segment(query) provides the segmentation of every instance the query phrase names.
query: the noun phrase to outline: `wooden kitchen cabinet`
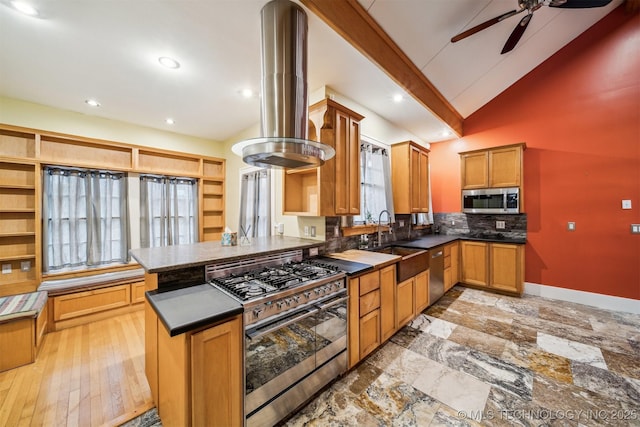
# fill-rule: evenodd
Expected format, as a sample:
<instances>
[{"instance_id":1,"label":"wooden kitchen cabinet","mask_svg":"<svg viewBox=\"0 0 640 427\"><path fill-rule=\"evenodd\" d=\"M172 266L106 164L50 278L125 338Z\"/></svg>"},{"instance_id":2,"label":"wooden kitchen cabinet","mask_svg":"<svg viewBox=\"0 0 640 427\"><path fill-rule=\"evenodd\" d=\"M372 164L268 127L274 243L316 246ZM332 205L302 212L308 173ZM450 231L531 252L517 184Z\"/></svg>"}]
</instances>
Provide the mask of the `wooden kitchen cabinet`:
<instances>
[{"instance_id":1,"label":"wooden kitchen cabinet","mask_svg":"<svg viewBox=\"0 0 640 427\"><path fill-rule=\"evenodd\" d=\"M462 273L462 280L465 284L481 286L485 287L488 286L488 259L489 255L488 248L489 243L474 241L461 241Z\"/></svg>"},{"instance_id":2,"label":"wooden kitchen cabinet","mask_svg":"<svg viewBox=\"0 0 640 427\"><path fill-rule=\"evenodd\" d=\"M445 245L444 250L444 287L445 293L460 281L459 276L459 248L460 246L459 242L454 242L449 244Z\"/></svg>"},{"instance_id":3,"label":"wooden kitchen cabinet","mask_svg":"<svg viewBox=\"0 0 640 427\"><path fill-rule=\"evenodd\" d=\"M242 426L244 419L244 409L242 405L244 392L243 377L243 335L242 316L240 315L191 336L192 420L192 426Z\"/></svg>"},{"instance_id":4,"label":"wooden kitchen cabinet","mask_svg":"<svg viewBox=\"0 0 640 427\"><path fill-rule=\"evenodd\" d=\"M309 116L311 123L309 131L309 139L322 142L334 148L336 152L335 157L325 162L322 167L300 170L286 170L283 174L283 215L314 216L360 215L360 122L364 117L328 98L309 107Z\"/></svg>"},{"instance_id":5,"label":"wooden kitchen cabinet","mask_svg":"<svg viewBox=\"0 0 640 427\"><path fill-rule=\"evenodd\" d=\"M491 290L497 290L520 295L523 289L524 279L524 245L500 243L494 243L471 241L461 241L462 273L461 281L466 284L482 287Z\"/></svg>"},{"instance_id":6,"label":"wooden kitchen cabinet","mask_svg":"<svg viewBox=\"0 0 640 427\"><path fill-rule=\"evenodd\" d=\"M414 314L417 315L419 314L428 307L430 303L429 298L429 269L420 273L414 277L415 285L415 307Z\"/></svg>"},{"instance_id":7,"label":"wooden kitchen cabinet","mask_svg":"<svg viewBox=\"0 0 640 427\"><path fill-rule=\"evenodd\" d=\"M393 265L384 268L380 270L381 309L381 342L384 342L394 334L396 330L395 319L395 306L394 302L395 298L396 280L396 267Z\"/></svg>"},{"instance_id":8,"label":"wooden kitchen cabinet","mask_svg":"<svg viewBox=\"0 0 640 427\"><path fill-rule=\"evenodd\" d=\"M415 278L410 278L398 284L396 288L396 330L403 326L414 318L415 302L414 298L415 288Z\"/></svg>"},{"instance_id":9,"label":"wooden kitchen cabinet","mask_svg":"<svg viewBox=\"0 0 640 427\"><path fill-rule=\"evenodd\" d=\"M428 173L429 163L429 150L412 141L407 141L391 145L392 182L394 203L394 209L396 213L405 214L429 212L429 177Z\"/></svg>"},{"instance_id":10,"label":"wooden kitchen cabinet","mask_svg":"<svg viewBox=\"0 0 640 427\"><path fill-rule=\"evenodd\" d=\"M461 160L461 188L466 189L518 187L522 190L523 182L522 176L523 164L523 152L526 147L524 143L505 146L459 153Z\"/></svg>"},{"instance_id":11,"label":"wooden kitchen cabinet","mask_svg":"<svg viewBox=\"0 0 640 427\"><path fill-rule=\"evenodd\" d=\"M349 342L349 367L352 367L378 347L395 332L395 306L394 306L396 267L392 265L354 277L349 278L349 300L348 304L349 316L348 336Z\"/></svg>"},{"instance_id":12,"label":"wooden kitchen cabinet","mask_svg":"<svg viewBox=\"0 0 640 427\"><path fill-rule=\"evenodd\" d=\"M489 259L490 261L490 274L489 287L512 293L521 294L523 290L524 278L524 245L505 244L497 243L491 243Z\"/></svg>"}]
</instances>

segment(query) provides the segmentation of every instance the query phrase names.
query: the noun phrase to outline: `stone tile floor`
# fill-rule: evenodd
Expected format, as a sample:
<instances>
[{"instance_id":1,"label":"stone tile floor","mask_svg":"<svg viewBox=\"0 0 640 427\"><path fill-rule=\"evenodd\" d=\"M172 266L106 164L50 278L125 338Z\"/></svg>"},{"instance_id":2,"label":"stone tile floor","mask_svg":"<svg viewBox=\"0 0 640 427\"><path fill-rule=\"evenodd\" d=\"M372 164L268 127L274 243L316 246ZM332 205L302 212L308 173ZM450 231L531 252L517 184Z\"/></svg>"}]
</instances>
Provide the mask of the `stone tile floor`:
<instances>
[{"instance_id":1,"label":"stone tile floor","mask_svg":"<svg viewBox=\"0 0 640 427\"><path fill-rule=\"evenodd\" d=\"M603 310L587 306L526 295L516 298L456 286L411 323L402 329L385 344L287 421L287 426L497 426L589 426L593 425L640 426L640 315Z\"/></svg>"}]
</instances>

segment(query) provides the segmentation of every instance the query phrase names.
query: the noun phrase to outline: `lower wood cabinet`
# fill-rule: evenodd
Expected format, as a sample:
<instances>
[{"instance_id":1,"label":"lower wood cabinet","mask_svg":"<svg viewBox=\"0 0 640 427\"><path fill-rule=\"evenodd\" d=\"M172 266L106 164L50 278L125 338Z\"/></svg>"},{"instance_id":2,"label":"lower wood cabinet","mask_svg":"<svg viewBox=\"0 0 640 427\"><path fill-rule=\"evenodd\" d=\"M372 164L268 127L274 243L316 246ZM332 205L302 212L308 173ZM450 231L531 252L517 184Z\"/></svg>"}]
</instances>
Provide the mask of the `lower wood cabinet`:
<instances>
[{"instance_id":1,"label":"lower wood cabinet","mask_svg":"<svg viewBox=\"0 0 640 427\"><path fill-rule=\"evenodd\" d=\"M192 335L191 340L191 366L192 426L227 426L242 425L244 415L242 406L244 390L242 378L243 366L242 367L243 353L242 344L243 338L242 316L236 316L235 318Z\"/></svg>"},{"instance_id":2,"label":"lower wood cabinet","mask_svg":"<svg viewBox=\"0 0 640 427\"><path fill-rule=\"evenodd\" d=\"M445 293L460 281L459 272L460 247L459 242L454 242L444 246L444 287Z\"/></svg>"},{"instance_id":3,"label":"lower wood cabinet","mask_svg":"<svg viewBox=\"0 0 640 427\"><path fill-rule=\"evenodd\" d=\"M503 243L492 243L473 241L461 241L461 256L462 274L461 281L466 284L515 294L521 294L523 290L524 278L524 245Z\"/></svg>"},{"instance_id":4,"label":"lower wood cabinet","mask_svg":"<svg viewBox=\"0 0 640 427\"><path fill-rule=\"evenodd\" d=\"M348 353L349 367L352 367L378 347L395 332L395 313L394 300L396 269L395 264L355 277L349 278L349 308Z\"/></svg>"},{"instance_id":5,"label":"lower wood cabinet","mask_svg":"<svg viewBox=\"0 0 640 427\"><path fill-rule=\"evenodd\" d=\"M398 284L396 288L396 329L398 329L413 319L415 310L414 294L415 284L414 278L410 278Z\"/></svg>"},{"instance_id":6,"label":"lower wood cabinet","mask_svg":"<svg viewBox=\"0 0 640 427\"><path fill-rule=\"evenodd\" d=\"M428 270L418 274L414 277L415 285L415 315L419 314L428 307L430 303L429 298L429 270Z\"/></svg>"}]
</instances>

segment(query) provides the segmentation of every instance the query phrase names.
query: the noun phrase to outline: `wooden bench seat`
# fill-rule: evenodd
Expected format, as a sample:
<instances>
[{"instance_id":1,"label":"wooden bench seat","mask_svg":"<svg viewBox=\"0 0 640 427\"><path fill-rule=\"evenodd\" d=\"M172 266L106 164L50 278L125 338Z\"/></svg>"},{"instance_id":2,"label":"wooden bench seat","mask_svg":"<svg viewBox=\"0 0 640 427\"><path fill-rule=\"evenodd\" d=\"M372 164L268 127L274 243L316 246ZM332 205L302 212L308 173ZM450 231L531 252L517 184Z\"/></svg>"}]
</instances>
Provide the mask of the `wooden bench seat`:
<instances>
[{"instance_id":1,"label":"wooden bench seat","mask_svg":"<svg viewBox=\"0 0 640 427\"><path fill-rule=\"evenodd\" d=\"M0 350L0 372L34 362L43 337L46 331L48 318L47 313L47 303L48 297L46 292L34 292L30 293L0 297Z\"/></svg>"},{"instance_id":2,"label":"wooden bench seat","mask_svg":"<svg viewBox=\"0 0 640 427\"><path fill-rule=\"evenodd\" d=\"M49 330L53 331L83 324L142 308L142 303L144 299L144 271L141 267L136 269L102 273L95 275L43 281L37 290L48 292L50 298L49 303Z\"/></svg>"}]
</instances>

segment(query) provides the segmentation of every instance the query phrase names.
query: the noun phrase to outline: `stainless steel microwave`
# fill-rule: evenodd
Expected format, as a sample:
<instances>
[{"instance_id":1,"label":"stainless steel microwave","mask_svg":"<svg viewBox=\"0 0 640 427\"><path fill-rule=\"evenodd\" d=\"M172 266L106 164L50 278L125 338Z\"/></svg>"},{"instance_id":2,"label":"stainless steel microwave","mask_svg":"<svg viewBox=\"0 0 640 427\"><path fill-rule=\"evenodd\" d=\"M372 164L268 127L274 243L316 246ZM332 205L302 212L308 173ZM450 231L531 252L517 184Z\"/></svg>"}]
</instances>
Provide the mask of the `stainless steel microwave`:
<instances>
[{"instance_id":1,"label":"stainless steel microwave","mask_svg":"<svg viewBox=\"0 0 640 427\"><path fill-rule=\"evenodd\" d=\"M519 214L520 196L519 188L515 188L504 188L484 189L462 190L462 213L468 213L493 214Z\"/></svg>"}]
</instances>

